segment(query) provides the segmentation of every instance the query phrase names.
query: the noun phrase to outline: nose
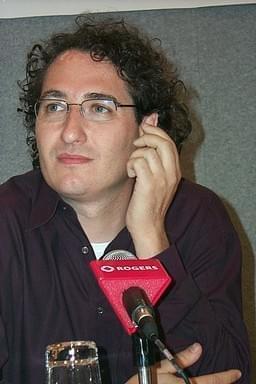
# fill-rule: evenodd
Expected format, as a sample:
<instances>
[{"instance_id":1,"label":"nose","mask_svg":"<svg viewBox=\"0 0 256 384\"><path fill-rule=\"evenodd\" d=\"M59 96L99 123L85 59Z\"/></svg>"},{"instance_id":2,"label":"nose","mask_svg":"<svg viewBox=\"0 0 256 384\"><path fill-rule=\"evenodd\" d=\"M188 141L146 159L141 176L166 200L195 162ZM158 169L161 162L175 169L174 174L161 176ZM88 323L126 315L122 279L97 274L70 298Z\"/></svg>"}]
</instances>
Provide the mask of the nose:
<instances>
[{"instance_id":1,"label":"nose","mask_svg":"<svg viewBox=\"0 0 256 384\"><path fill-rule=\"evenodd\" d=\"M81 114L79 105L72 105L69 112L67 113L65 121L63 125L62 136L63 141L68 144L81 143L85 142L87 139L86 126L87 122L85 118Z\"/></svg>"}]
</instances>

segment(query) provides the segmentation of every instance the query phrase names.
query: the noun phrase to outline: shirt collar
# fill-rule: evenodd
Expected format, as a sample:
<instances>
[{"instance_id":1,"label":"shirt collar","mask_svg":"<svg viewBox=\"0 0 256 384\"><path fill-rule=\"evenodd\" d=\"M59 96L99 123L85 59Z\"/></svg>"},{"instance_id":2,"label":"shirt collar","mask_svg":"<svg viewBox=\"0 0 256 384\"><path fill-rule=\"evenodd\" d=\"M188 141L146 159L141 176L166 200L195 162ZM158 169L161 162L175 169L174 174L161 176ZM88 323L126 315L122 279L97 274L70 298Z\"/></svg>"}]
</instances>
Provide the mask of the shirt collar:
<instances>
[{"instance_id":1,"label":"shirt collar","mask_svg":"<svg viewBox=\"0 0 256 384\"><path fill-rule=\"evenodd\" d=\"M31 212L29 220L29 229L32 230L37 228L45 224L51 220L54 216L58 208L62 205L66 205L61 198L58 193L51 188L46 182L43 177L40 170L32 171L34 178L33 180L30 180L30 186L32 186L32 205ZM125 226L116 237L110 243L105 250L104 254L114 249L126 249L135 255L135 250L130 233Z\"/></svg>"},{"instance_id":2,"label":"shirt collar","mask_svg":"<svg viewBox=\"0 0 256 384\"><path fill-rule=\"evenodd\" d=\"M40 171L35 171L36 175L36 181L33 186L32 193L32 207L29 222L29 229L34 229L44 224L50 220L54 215L56 211L58 205L61 199L57 192L52 189L45 181Z\"/></svg>"}]
</instances>

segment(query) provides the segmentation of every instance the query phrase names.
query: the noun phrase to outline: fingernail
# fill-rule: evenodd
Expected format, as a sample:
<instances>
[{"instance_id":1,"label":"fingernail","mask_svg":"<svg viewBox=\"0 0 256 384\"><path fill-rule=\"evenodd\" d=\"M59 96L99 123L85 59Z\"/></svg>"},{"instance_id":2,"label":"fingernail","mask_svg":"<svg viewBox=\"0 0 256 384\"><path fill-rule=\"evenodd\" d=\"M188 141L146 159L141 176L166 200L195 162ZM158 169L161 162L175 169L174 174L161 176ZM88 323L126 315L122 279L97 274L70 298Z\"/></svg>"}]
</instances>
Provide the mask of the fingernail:
<instances>
[{"instance_id":1,"label":"fingernail","mask_svg":"<svg viewBox=\"0 0 256 384\"><path fill-rule=\"evenodd\" d=\"M242 375L241 371L237 371L237 379L241 378Z\"/></svg>"},{"instance_id":2,"label":"fingernail","mask_svg":"<svg viewBox=\"0 0 256 384\"><path fill-rule=\"evenodd\" d=\"M199 343L196 343L192 344L189 348L191 351L192 352L194 353L199 351L200 349L200 344Z\"/></svg>"}]
</instances>

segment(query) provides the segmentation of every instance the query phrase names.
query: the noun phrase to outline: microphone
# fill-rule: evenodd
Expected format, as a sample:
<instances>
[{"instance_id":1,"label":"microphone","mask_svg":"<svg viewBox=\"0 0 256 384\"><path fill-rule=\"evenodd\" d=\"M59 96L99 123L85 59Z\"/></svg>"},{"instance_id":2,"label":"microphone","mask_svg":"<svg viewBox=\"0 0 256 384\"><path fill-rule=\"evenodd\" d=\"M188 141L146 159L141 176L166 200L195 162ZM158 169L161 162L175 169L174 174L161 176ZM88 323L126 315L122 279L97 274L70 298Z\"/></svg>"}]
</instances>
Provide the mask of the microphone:
<instances>
[{"instance_id":1,"label":"microphone","mask_svg":"<svg viewBox=\"0 0 256 384\"><path fill-rule=\"evenodd\" d=\"M155 305L163 293L171 283L172 279L161 264L159 260L155 259L147 259L139 260L128 251L120 250L116 250L110 252L100 260L95 260L90 262L90 266L97 280L99 285L127 333L131 335L136 332L139 324L146 329L146 316L149 320L151 312L151 320L147 322L153 323L153 310L152 306ZM137 307L136 316L132 314ZM130 304L135 301L138 304ZM147 332L153 332L153 328ZM128 288L136 288L131 290Z\"/></svg>"},{"instance_id":2,"label":"microphone","mask_svg":"<svg viewBox=\"0 0 256 384\"><path fill-rule=\"evenodd\" d=\"M150 340L158 336L158 328L154 318L154 311L152 306L144 290L138 287L133 286L129 288L123 292L123 304L127 311L134 324L136 324L141 332L145 336Z\"/></svg>"},{"instance_id":3,"label":"microphone","mask_svg":"<svg viewBox=\"0 0 256 384\"><path fill-rule=\"evenodd\" d=\"M138 349L137 358L139 378L140 384L151 384L151 376L150 369L145 359L146 354L143 345L143 340L136 335L138 328L146 338L144 341L147 344L146 340L151 340L157 347L160 352L166 357L176 370L177 374L183 379L186 384L190 384L187 374L183 370L177 363L175 358L158 337L158 331L154 316L153 304L155 305L163 293L172 282L172 278L165 270L159 260L153 259L140 260L128 251L120 250L109 251L101 260L95 260L90 262L90 266L97 280L100 287L104 293L117 316L128 334L133 335L134 343Z\"/></svg>"}]
</instances>

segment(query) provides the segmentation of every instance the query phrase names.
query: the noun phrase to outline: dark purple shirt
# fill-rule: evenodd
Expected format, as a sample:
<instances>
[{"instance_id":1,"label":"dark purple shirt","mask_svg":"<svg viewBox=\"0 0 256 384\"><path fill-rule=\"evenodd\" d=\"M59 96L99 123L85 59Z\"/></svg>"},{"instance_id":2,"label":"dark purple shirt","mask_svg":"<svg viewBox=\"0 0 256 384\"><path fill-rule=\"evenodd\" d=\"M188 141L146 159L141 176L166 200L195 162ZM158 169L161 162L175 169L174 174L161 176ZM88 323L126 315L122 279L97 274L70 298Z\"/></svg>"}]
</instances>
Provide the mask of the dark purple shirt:
<instances>
[{"instance_id":1,"label":"dark purple shirt","mask_svg":"<svg viewBox=\"0 0 256 384\"><path fill-rule=\"evenodd\" d=\"M46 345L64 340L94 340L100 349L105 384L122 384L137 371L133 364L131 337L127 335L97 284L88 263L95 258L93 250L72 208L61 200L59 196L44 181L39 171L34 171L12 178L0 187L0 365L2 369L2 383L23 384L44 384L44 355ZM239 240L222 204L216 195L204 187L182 180L174 200L167 214L165 227L172 246L157 256L174 279L174 285L156 306L163 338L171 350L176 352L194 342L200 342L203 347L202 357L189 371L195 375L233 368L241 369L243 376L239 383L249 383L249 356L246 330L242 320L240 276L241 260ZM105 252L115 249L124 249L134 253L134 245L125 227L109 245Z\"/></svg>"}]
</instances>

